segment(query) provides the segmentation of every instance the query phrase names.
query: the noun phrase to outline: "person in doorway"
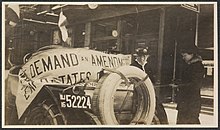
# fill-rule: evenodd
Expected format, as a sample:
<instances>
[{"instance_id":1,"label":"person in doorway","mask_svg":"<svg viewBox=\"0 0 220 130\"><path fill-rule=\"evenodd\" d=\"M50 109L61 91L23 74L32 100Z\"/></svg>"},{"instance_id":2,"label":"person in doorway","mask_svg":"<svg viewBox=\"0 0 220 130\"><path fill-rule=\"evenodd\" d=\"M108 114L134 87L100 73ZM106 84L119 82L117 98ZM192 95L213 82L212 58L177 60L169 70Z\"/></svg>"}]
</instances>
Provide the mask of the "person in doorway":
<instances>
[{"instance_id":1,"label":"person in doorway","mask_svg":"<svg viewBox=\"0 0 220 130\"><path fill-rule=\"evenodd\" d=\"M201 109L201 101L200 90L202 86L202 84L204 73L204 67L202 63L202 58L197 53L198 48L194 46L186 49L182 48L181 53L182 57L185 62L186 63L182 73L182 85L180 85L177 94L177 108L178 112L177 117L177 124L200 124L199 118L199 114Z\"/></svg>"},{"instance_id":2,"label":"person in doorway","mask_svg":"<svg viewBox=\"0 0 220 130\"><path fill-rule=\"evenodd\" d=\"M136 52L136 54L134 54L135 59L134 62L131 63L131 66L133 66L137 67L142 70L146 73L147 73L153 84L155 81L155 73L152 68L152 63L150 57L150 55L148 47L146 48L139 48L135 50ZM158 99L156 95L156 106L155 115L153 119L152 124L168 124L168 121L166 113L164 108L162 104ZM151 61L151 64L150 63Z\"/></svg>"}]
</instances>

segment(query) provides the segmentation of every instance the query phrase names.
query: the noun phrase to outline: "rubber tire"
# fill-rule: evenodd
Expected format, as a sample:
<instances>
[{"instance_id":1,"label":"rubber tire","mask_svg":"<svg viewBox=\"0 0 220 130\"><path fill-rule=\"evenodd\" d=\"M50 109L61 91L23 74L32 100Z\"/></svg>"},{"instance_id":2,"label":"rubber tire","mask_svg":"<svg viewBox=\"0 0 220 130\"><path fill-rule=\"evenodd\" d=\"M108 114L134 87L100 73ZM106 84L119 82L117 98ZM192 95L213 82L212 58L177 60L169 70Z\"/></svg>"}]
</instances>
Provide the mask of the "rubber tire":
<instances>
[{"instance_id":1,"label":"rubber tire","mask_svg":"<svg viewBox=\"0 0 220 130\"><path fill-rule=\"evenodd\" d=\"M118 74L114 73L110 73L109 75L106 75L101 78L94 92L94 95L92 101L93 110L95 114L97 114L100 119L101 123L104 125L119 125L118 121L116 119L113 108L113 96L117 88L117 85L120 80L121 82L121 78ZM148 77L144 82L145 84L143 89L141 90L145 92L144 94L148 96L149 105L149 109L147 110L142 110L142 111L141 115L139 111L136 113L138 120L143 122L143 124L151 124L152 121L154 116L156 100L155 97L155 93L153 85L150 79ZM133 66L125 66L117 68L119 69L116 70L119 71L126 77L135 77L141 79L145 78L146 77L146 73L145 73L138 68ZM147 109L147 107L145 103L142 109ZM129 124L133 124L132 122Z\"/></svg>"},{"instance_id":2,"label":"rubber tire","mask_svg":"<svg viewBox=\"0 0 220 130\"><path fill-rule=\"evenodd\" d=\"M63 125L67 124L67 122L63 114L56 104L51 100L49 99L43 101L38 103L34 102L27 111L22 117L21 121L19 121L23 124L28 125ZM32 105L35 104L37 105Z\"/></svg>"}]
</instances>

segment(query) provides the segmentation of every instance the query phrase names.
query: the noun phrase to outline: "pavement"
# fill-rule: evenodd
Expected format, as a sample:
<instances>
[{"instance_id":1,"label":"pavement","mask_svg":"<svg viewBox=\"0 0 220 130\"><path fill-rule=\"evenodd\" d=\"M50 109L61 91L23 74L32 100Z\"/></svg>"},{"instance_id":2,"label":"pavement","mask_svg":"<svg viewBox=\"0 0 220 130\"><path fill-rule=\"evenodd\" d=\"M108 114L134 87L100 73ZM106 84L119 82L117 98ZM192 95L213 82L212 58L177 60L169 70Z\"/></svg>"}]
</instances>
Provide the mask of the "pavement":
<instances>
[{"instance_id":1,"label":"pavement","mask_svg":"<svg viewBox=\"0 0 220 130\"><path fill-rule=\"evenodd\" d=\"M218 124L217 113L212 112L208 113L204 112L203 111L204 110L202 106L202 111L201 110L200 116L199 118L202 126L216 126ZM176 105L175 103L165 103L167 104L163 104L167 115L168 117L169 126L170 125L176 125L177 114Z\"/></svg>"}]
</instances>

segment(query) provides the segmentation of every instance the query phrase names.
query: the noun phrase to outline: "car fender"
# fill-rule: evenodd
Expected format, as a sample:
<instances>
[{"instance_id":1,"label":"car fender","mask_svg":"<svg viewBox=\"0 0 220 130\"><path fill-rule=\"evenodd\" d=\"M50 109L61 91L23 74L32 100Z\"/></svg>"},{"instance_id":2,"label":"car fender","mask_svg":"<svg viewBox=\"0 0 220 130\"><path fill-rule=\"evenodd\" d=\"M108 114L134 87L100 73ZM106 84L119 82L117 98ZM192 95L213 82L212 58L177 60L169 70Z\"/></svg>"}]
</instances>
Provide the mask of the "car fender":
<instances>
[{"instance_id":1,"label":"car fender","mask_svg":"<svg viewBox=\"0 0 220 130\"><path fill-rule=\"evenodd\" d=\"M44 86L51 85L57 85L61 86L64 84L53 82L55 83L49 83L41 81L40 79L36 80L32 80L25 76L25 73L22 73L22 70L19 74L19 83L17 92L16 97L16 104L18 115L18 117L19 119L28 107L33 101L41 92L42 88L43 90L47 90L51 96L52 98L53 96L53 95L49 88Z\"/></svg>"}]
</instances>

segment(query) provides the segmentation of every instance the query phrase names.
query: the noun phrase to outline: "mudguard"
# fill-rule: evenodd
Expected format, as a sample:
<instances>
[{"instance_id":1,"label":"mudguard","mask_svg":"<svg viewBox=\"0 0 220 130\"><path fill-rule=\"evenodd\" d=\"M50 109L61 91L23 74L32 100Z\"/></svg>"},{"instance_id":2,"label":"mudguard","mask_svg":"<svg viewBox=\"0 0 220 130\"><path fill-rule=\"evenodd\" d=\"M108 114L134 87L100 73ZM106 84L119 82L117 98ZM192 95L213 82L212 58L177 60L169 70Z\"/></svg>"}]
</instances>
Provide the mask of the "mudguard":
<instances>
[{"instance_id":1,"label":"mudguard","mask_svg":"<svg viewBox=\"0 0 220 130\"><path fill-rule=\"evenodd\" d=\"M29 79L24 75L26 74L21 72L23 71L20 71L19 76L19 81L20 81L16 97L16 103L18 115L18 118L20 118L25 111L32 102L42 91L46 91L50 96L51 97L56 101L56 99L53 93L49 87L47 86L56 85L62 86L64 84L55 83L57 82L51 83L46 83L39 80L32 81L34 80ZM22 104L22 105L20 104L21 102Z\"/></svg>"}]
</instances>

